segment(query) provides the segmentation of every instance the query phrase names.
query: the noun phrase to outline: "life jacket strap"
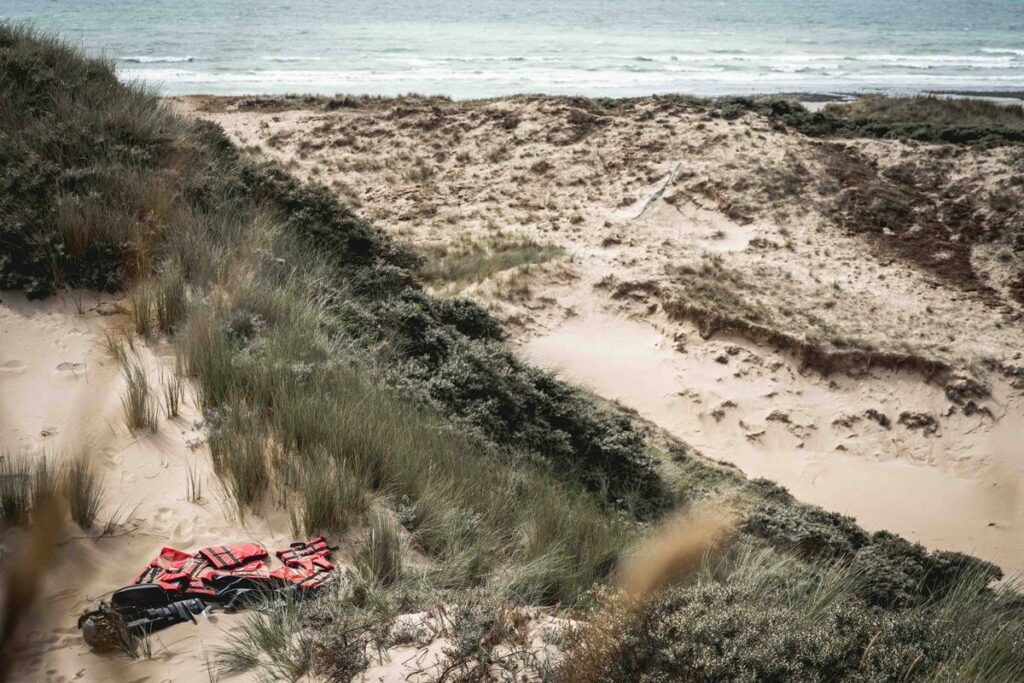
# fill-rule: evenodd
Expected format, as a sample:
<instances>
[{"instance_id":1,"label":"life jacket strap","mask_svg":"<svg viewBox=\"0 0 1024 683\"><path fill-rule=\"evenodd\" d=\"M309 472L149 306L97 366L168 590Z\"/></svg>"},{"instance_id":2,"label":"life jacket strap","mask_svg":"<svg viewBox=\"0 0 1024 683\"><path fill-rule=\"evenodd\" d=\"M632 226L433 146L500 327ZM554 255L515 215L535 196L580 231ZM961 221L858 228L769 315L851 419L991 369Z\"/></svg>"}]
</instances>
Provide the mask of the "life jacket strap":
<instances>
[{"instance_id":1,"label":"life jacket strap","mask_svg":"<svg viewBox=\"0 0 1024 683\"><path fill-rule=\"evenodd\" d=\"M277 551L276 555L288 566L301 566L302 562L302 558L318 555L322 556L326 562L326 555L330 553L331 549L324 537L317 537L305 543L294 543L288 549Z\"/></svg>"},{"instance_id":2,"label":"life jacket strap","mask_svg":"<svg viewBox=\"0 0 1024 683\"><path fill-rule=\"evenodd\" d=\"M319 571L295 582L295 585L299 586L301 590L312 591L318 591L332 581L335 575L331 572L325 571Z\"/></svg>"},{"instance_id":3,"label":"life jacket strap","mask_svg":"<svg viewBox=\"0 0 1024 683\"><path fill-rule=\"evenodd\" d=\"M228 546L217 546L200 550L199 553L204 557L217 569L222 569L237 566L242 563L231 551Z\"/></svg>"},{"instance_id":4,"label":"life jacket strap","mask_svg":"<svg viewBox=\"0 0 1024 683\"><path fill-rule=\"evenodd\" d=\"M155 564L150 564L133 582L133 584L155 583L157 576L164 570Z\"/></svg>"}]
</instances>

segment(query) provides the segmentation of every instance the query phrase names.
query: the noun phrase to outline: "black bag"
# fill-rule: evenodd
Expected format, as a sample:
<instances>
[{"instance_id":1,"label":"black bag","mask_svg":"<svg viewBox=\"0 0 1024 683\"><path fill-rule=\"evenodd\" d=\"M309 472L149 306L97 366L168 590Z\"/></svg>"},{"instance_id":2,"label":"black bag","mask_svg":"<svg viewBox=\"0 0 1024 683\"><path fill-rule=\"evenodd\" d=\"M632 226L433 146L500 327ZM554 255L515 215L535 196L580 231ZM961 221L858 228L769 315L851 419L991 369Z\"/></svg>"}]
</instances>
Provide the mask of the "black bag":
<instances>
[{"instance_id":1,"label":"black bag","mask_svg":"<svg viewBox=\"0 0 1024 683\"><path fill-rule=\"evenodd\" d=\"M194 615L202 613L206 607L203 601L195 598L171 602L166 591L154 584L141 584L126 587L115 592L111 597L110 603L101 602L97 609L84 613L77 622L86 643L99 651L107 651L126 646L133 640L147 636L153 632L186 621L196 622Z\"/></svg>"}]
</instances>

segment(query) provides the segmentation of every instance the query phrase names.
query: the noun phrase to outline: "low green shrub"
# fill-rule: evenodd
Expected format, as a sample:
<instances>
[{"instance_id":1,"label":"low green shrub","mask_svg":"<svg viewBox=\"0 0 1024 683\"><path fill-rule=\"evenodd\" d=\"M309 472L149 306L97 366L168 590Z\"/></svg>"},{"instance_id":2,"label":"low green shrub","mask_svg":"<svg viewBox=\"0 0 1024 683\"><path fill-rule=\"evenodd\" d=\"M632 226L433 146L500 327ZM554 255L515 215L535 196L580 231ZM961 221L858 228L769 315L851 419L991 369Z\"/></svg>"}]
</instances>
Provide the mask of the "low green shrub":
<instances>
[{"instance_id":1,"label":"low green shrub","mask_svg":"<svg viewBox=\"0 0 1024 683\"><path fill-rule=\"evenodd\" d=\"M777 120L805 134L815 137L842 138L862 137L909 140L938 143L971 144L1014 144L1024 142L1024 107L1006 106L974 99L951 99L928 96L895 97L865 96L848 103L831 103L819 111L811 112L794 99L775 97L756 98L730 97L701 101L695 104L722 118L734 119L751 110Z\"/></svg>"},{"instance_id":2,"label":"low green shrub","mask_svg":"<svg viewBox=\"0 0 1024 683\"><path fill-rule=\"evenodd\" d=\"M585 627L572 641L556 679L581 683L601 681L790 681L1017 680L1024 672L1022 609L1013 589L987 590L987 574L961 573L954 589L911 608L878 610L859 597L860 588L873 580L850 562L810 565L772 550L743 545L719 563L708 563L691 582L657 593L641 605L630 605L607 593L599 599L602 609L592 616L594 627Z\"/></svg>"}]
</instances>

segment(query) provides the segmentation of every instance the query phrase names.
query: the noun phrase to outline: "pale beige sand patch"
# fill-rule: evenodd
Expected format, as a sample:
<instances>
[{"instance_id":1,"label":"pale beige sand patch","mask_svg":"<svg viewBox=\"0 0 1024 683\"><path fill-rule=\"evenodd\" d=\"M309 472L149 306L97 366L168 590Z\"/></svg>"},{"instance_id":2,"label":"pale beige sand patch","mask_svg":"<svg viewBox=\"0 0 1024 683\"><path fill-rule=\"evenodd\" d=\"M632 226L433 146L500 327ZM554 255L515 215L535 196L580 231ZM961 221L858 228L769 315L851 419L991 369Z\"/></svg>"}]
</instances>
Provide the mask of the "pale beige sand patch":
<instances>
[{"instance_id":1,"label":"pale beige sand patch","mask_svg":"<svg viewBox=\"0 0 1024 683\"><path fill-rule=\"evenodd\" d=\"M901 411L936 411L948 404L940 387L891 372L876 372L871 378L823 378L814 373L801 374L792 359L739 340L711 341L679 354L652 325L593 310L573 319L551 334L531 340L522 348L528 360L561 370L564 378L586 385L603 396L620 401L710 456L735 464L750 477L763 477L786 486L799 500L854 516L867 530L889 530L930 547L969 552L998 563L1008 572L1024 571L1024 446L1017 429L1024 421L1024 401L1002 385L991 405L1002 414L997 422L984 415L958 416L943 421L940 432L930 436L896 423ZM870 408L890 416L893 423L888 430L863 415ZM845 416L858 416L850 427L831 424ZM708 359L725 354L728 365ZM720 422L711 414L721 408ZM740 350L730 357L726 347Z\"/></svg>"}]
</instances>

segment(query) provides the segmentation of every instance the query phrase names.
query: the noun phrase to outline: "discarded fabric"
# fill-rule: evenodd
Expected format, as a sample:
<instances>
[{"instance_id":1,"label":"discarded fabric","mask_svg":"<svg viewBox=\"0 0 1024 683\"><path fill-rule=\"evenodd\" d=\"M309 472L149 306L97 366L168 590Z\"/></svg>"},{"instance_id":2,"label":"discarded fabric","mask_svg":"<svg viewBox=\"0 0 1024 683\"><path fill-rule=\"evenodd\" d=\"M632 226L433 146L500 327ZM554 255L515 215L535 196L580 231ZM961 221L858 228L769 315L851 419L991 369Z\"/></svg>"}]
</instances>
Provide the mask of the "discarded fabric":
<instances>
[{"instance_id":1,"label":"discarded fabric","mask_svg":"<svg viewBox=\"0 0 1024 683\"><path fill-rule=\"evenodd\" d=\"M318 591L335 578L334 566L328 558L332 550L325 538L319 537L306 542L295 543L275 553L284 566L271 570L267 564L269 553L262 545L254 543L206 547L192 554L165 546L134 581L132 585L115 592L109 603L101 602L98 608L83 614L78 623L86 642L99 649L110 649L129 640L184 621L195 621L194 615L203 613L209 604L218 604L230 611L257 601L263 601L292 592L302 595Z\"/></svg>"}]
</instances>

